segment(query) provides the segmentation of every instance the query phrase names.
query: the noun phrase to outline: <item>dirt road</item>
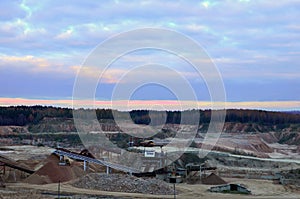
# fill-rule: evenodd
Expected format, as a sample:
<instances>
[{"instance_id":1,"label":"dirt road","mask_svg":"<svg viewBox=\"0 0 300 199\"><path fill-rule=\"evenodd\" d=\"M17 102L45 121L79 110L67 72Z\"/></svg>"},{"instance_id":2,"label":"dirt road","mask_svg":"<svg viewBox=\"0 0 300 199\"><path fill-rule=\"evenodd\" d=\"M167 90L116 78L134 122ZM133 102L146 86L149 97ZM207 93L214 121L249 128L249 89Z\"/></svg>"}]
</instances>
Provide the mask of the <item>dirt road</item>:
<instances>
[{"instance_id":1,"label":"dirt road","mask_svg":"<svg viewBox=\"0 0 300 199\"><path fill-rule=\"evenodd\" d=\"M285 187L281 185L277 185L270 181L263 180L241 179L225 179L231 183L239 183L244 185L252 191L252 195L227 194L215 193L211 193L206 190L211 186L207 185L197 185L177 184L175 188L181 192L176 198L181 199L196 199L194 198L209 199L213 198L216 199L238 199L242 198L248 199L252 198L277 199L288 198L286 199L299 198L300 192L295 190L290 187ZM134 193L114 192L110 192L95 190L91 190L76 188L72 186L67 183L61 183L61 193L64 194L71 195L100 196L106 196L116 198L149 198L174 198L174 195L160 195L144 194ZM35 193L46 192L56 194L57 192L58 184L35 185L23 183L12 183L7 185L6 190L30 190L30 194ZM31 195L30 198L33 198L37 195ZM43 198L47 198L45 195ZM1 199L6 197L0 197Z\"/></svg>"}]
</instances>

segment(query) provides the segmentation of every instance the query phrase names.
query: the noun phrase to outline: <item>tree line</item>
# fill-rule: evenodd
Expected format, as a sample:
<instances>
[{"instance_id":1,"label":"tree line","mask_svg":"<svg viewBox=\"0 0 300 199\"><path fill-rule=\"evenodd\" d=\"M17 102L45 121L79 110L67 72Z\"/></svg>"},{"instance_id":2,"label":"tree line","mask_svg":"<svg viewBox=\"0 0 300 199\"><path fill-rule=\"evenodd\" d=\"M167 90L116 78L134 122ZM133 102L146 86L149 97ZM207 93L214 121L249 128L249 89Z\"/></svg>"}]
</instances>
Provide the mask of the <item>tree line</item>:
<instances>
[{"instance_id":1,"label":"tree line","mask_svg":"<svg viewBox=\"0 0 300 199\"><path fill-rule=\"evenodd\" d=\"M47 117L54 118L64 118L69 119L73 117L73 109L48 106L12 106L8 107L0 107L0 126L10 125L21 126L38 124L42 120ZM271 124L300 124L300 114L293 114L285 112L281 112L258 110L228 109L230 110L226 110L226 115L225 122L246 123ZM160 111L151 111L151 118L148 110L134 110L129 112L132 120L137 124L149 124L153 118L159 119L163 117L164 112ZM190 115L191 119L194 117L198 118L200 113L199 123L210 123L212 110L188 110L183 113ZM108 109L96 109L97 120L104 121L109 120L109 122L113 122L114 117L114 113L118 113L122 114L126 112L115 111ZM183 112L177 111L167 111L165 117L166 123L178 124L183 123L189 123L189 121L181 121ZM91 109L79 109L78 111L82 114L86 114L90 111L95 111ZM218 111L216 111L217 115Z\"/></svg>"}]
</instances>

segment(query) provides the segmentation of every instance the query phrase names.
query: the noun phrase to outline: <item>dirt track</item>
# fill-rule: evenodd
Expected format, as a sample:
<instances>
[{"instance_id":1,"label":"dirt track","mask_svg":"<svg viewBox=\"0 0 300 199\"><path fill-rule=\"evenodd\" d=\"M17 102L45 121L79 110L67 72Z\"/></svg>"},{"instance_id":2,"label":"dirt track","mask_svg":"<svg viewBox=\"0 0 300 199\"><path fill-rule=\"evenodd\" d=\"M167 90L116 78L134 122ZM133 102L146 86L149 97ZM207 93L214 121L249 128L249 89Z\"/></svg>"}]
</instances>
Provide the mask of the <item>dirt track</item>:
<instances>
[{"instance_id":1,"label":"dirt track","mask_svg":"<svg viewBox=\"0 0 300 199\"><path fill-rule=\"evenodd\" d=\"M181 191L181 194L177 195L177 198L188 199L201 198L206 199L217 198L215 199L231 198L235 199L244 198L250 199L251 198L270 198L278 199L285 198L289 199L294 198L299 198L300 192L292 189L291 188L273 184L272 181L259 180L239 179L225 179L228 181L234 183L241 183L248 187L252 191L253 195L224 194L215 193L211 193L206 190L211 186L209 185L197 185L177 184L176 188ZM110 196L118 198L175 198L171 195L161 195L141 194L135 193L113 192L100 191L96 190L91 190L76 188L72 186L67 183L61 183L61 191L63 194L78 195L103 196ZM58 184L35 185L23 183L14 183L12 184L7 184L7 190L24 190L29 189L31 195L27 197L33 198L39 195L35 195L32 193L37 193L41 191L47 192L55 194L57 193ZM0 193L0 198L6 198L2 196L1 191ZM45 195L43 198L47 198Z\"/></svg>"}]
</instances>

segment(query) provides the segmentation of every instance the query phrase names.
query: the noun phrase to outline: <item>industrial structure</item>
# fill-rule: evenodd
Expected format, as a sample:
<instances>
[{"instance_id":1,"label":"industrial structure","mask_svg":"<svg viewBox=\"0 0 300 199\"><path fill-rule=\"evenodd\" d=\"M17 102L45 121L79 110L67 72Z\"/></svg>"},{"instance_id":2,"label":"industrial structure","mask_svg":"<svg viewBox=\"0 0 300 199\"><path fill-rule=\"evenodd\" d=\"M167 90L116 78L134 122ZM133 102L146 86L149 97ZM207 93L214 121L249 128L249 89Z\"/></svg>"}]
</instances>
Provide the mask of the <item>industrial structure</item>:
<instances>
[{"instance_id":1,"label":"industrial structure","mask_svg":"<svg viewBox=\"0 0 300 199\"><path fill-rule=\"evenodd\" d=\"M88 165L89 163L93 163L101 165L106 167L107 175L112 167L113 170L114 169L128 173L139 173L140 171L133 168L128 167L123 165L113 163L102 160L95 159L94 157L90 157L86 155L82 154L74 153L76 152L67 151L61 148L54 150L53 154L56 154L60 156L60 160L64 160L64 156L66 156L75 160L83 161L84 163L84 171L87 171L88 169Z\"/></svg>"},{"instance_id":2,"label":"industrial structure","mask_svg":"<svg viewBox=\"0 0 300 199\"><path fill-rule=\"evenodd\" d=\"M251 191L249 190L245 187L239 184L227 184L223 185L212 187L208 190L212 192L231 193L236 193L247 194L251 194Z\"/></svg>"},{"instance_id":3,"label":"industrial structure","mask_svg":"<svg viewBox=\"0 0 300 199\"><path fill-rule=\"evenodd\" d=\"M27 167L23 166L22 166L15 161L3 156L0 156L0 165L1 169L0 170L2 175L5 174L6 168L7 167L8 167L22 171L26 173L31 174L35 172Z\"/></svg>"}]
</instances>

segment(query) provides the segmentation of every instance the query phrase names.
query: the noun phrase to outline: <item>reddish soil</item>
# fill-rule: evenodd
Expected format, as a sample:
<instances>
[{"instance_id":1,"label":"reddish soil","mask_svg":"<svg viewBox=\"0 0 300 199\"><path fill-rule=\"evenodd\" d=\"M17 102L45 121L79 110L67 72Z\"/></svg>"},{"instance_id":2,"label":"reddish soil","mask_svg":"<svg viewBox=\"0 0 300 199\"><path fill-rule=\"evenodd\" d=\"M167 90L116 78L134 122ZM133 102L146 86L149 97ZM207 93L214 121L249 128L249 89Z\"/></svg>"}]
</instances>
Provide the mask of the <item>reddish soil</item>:
<instances>
[{"instance_id":1,"label":"reddish soil","mask_svg":"<svg viewBox=\"0 0 300 199\"><path fill-rule=\"evenodd\" d=\"M31 175L26 179L23 181L25 182L33 184L42 184L55 183L69 181L81 176L84 174L83 167L82 169L81 163L76 162L72 162L71 165L67 166L60 166L58 165L59 161L59 157L55 155L50 155L46 160L44 166L43 166L33 174Z\"/></svg>"},{"instance_id":2,"label":"reddish soil","mask_svg":"<svg viewBox=\"0 0 300 199\"><path fill-rule=\"evenodd\" d=\"M202 184L211 185L216 185L227 184L226 181L225 181L220 177L217 175L213 173L210 174L210 175L203 179L202 180Z\"/></svg>"}]
</instances>

